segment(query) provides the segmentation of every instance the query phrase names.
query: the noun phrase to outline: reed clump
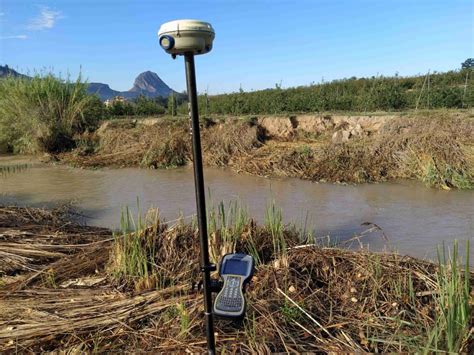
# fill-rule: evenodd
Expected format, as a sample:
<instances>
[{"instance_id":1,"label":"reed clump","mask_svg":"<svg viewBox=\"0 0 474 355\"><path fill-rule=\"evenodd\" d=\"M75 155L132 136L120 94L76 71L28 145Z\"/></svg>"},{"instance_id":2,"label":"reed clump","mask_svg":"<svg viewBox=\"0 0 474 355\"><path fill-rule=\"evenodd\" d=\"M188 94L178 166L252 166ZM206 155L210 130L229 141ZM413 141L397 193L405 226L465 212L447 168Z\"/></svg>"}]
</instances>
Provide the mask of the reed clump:
<instances>
[{"instance_id":1,"label":"reed clump","mask_svg":"<svg viewBox=\"0 0 474 355\"><path fill-rule=\"evenodd\" d=\"M65 151L74 147L74 135L90 129L95 129L101 117L96 114L95 107L103 105L98 98L87 94L87 87L80 75L74 82L69 79L63 80L55 77L51 74L37 74L30 78L7 77L0 80L0 146L5 152L22 153L55 152Z\"/></svg>"},{"instance_id":2,"label":"reed clump","mask_svg":"<svg viewBox=\"0 0 474 355\"><path fill-rule=\"evenodd\" d=\"M430 352L445 351L467 353L472 351L472 293L474 273L470 271L468 258L462 267L456 244L451 254L440 252L440 265L391 253L373 253L366 250L352 251L340 248L303 244L294 227L281 225L278 209L270 204L268 213L274 220L262 226L243 216L243 210L218 204L212 233L224 233L226 237L212 239L218 252L229 247L227 240L231 239L236 251L251 252L249 235L260 259L254 278L247 292L249 307L242 325L218 319L216 325L218 351L253 352ZM30 258L43 250L48 230L50 243L49 251L68 247L68 253L35 264L35 270L20 267L28 261L20 258L1 279L0 296L3 311L0 315L0 351L11 351L20 348L26 351L104 351L197 352L205 352L202 294L191 292L191 283L200 279L198 233L194 226L181 220L175 225L167 225L155 217L139 224L124 212L123 228L112 237L99 237L100 230L71 223L64 230L55 213L32 209L0 208L0 252ZM287 250L276 252L271 234L279 234L281 229ZM37 238L41 241L22 251L23 247ZM90 239L77 242L76 232ZM17 231L28 232L28 239L24 240ZM285 253L286 263L275 263ZM51 237L59 232L63 237L57 241ZM464 252L469 256L469 245Z\"/></svg>"}]
</instances>

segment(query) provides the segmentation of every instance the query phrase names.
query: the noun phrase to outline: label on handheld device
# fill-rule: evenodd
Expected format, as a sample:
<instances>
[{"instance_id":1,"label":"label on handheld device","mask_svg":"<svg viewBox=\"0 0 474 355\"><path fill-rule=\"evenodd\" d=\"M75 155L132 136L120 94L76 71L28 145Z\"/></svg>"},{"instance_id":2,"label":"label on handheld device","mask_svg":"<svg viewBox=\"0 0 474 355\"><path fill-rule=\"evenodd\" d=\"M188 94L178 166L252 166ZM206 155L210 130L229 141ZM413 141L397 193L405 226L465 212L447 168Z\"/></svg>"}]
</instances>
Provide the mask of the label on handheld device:
<instances>
[{"instance_id":1,"label":"label on handheld device","mask_svg":"<svg viewBox=\"0 0 474 355\"><path fill-rule=\"evenodd\" d=\"M221 290L218 294L214 303L213 311L215 315L227 318L241 318L244 316L246 305L244 294L244 287L252 278L254 270L254 260L250 255L244 254L226 254L223 258L220 265L219 272L220 276L223 280L224 284Z\"/></svg>"}]
</instances>

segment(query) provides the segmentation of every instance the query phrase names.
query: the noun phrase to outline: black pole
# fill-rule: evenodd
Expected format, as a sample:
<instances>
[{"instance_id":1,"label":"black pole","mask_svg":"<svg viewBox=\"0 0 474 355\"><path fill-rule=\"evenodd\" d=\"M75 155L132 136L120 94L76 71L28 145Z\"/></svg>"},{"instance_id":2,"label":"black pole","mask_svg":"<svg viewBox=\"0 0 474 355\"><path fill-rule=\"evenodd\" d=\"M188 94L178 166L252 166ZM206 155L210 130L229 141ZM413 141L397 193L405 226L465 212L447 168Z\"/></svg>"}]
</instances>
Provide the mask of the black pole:
<instances>
[{"instance_id":1,"label":"black pole","mask_svg":"<svg viewBox=\"0 0 474 355\"><path fill-rule=\"evenodd\" d=\"M203 285L205 308L206 328L207 342L209 354L215 354L215 344L212 311L212 297L211 290L210 273L213 268L209 261L208 238L206 217L205 196L200 135L196 82L194 56L192 52L184 54L189 104L189 113L191 122L192 132L193 160L198 223L200 238L201 260L201 269L203 273Z\"/></svg>"}]
</instances>

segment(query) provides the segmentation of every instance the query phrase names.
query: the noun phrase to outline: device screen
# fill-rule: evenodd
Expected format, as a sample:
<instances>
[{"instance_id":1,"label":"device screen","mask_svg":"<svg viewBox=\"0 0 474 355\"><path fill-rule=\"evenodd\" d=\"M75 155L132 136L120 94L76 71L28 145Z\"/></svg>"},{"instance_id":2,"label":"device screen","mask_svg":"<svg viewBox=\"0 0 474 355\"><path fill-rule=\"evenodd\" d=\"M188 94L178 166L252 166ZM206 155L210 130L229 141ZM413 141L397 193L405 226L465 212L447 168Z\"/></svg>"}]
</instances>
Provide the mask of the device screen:
<instances>
[{"instance_id":1,"label":"device screen","mask_svg":"<svg viewBox=\"0 0 474 355\"><path fill-rule=\"evenodd\" d=\"M246 261L237 260L229 259L231 260L227 260L224 267L223 274L230 274L246 276L248 267L248 262Z\"/></svg>"}]
</instances>

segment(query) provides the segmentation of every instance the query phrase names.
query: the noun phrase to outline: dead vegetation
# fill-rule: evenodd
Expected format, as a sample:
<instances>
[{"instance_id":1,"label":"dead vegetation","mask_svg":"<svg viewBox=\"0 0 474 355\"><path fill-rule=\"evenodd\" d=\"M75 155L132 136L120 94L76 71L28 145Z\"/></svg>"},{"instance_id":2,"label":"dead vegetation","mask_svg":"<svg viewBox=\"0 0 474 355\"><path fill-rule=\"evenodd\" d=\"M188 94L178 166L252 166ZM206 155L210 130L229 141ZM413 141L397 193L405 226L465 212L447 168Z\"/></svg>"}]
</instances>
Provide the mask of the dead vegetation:
<instances>
[{"instance_id":1,"label":"dead vegetation","mask_svg":"<svg viewBox=\"0 0 474 355\"><path fill-rule=\"evenodd\" d=\"M199 276L197 232L192 225L181 222L171 227L160 221L158 215L135 224L133 229L123 218L122 230L113 236L107 230L80 226L67 220L62 213L34 209L0 208L0 251L35 260L18 259L17 263L1 270L0 307L0 351L34 352L58 350L65 351L101 351L205 352L202 294L190 292L190 286ZM240 324L222 320L216 322L218 352L268 353L273 352L402 352L446 350L460 352L471 352L473 273L456 268L455 263L439 265L394 254L377 254L361 250L357 252L310 243L294 228L282 225L275 207L263 226L258 226L236 209L226 218L222 218L223 209L210 219L211 248L217 256L231 244L236 250L251 253L258 261L255 277L248 290L249 307L246 319ZM452 290L463 297L441 307L440 299L444 293L442 277L455 284ZM453 330L443 325L443 314L452 314L452 307L463 312L461 328ZM122 248L124 243L142 253L141 260L147 268L123 268L134 261ZM54 255L43 255L45 245L49 245ZM456 340L451 344L448 340L448 332ZM229 224L216 221L234 220Z\"/></svg>"},{"instance_id":2,"label":"dead vegetation","mask_svg":"<svg viewBox=\"0 0 474 355\"><path fill-rule=\"evenodd\" d=\"M93 150L87 150L89 154L84 154L84 149L80 148L72 153L65 153L60 156L62 160L77 166L88 167L97 167L112 166L116 167L137 166L148 168L172 168L184 165L192 161L190 130L187 120L164 119L156 122L152 125L137 125L132 122L110 122L105 129L86 139L83 144L87 146L96 145ZM237 156L249 154L251 150L260 146L261 133L256 125L249 122L233 121L217 123L209 121L203 129L203 143L204 162L209 165L220 166L229 165L231 160Z\"/></svg>"},{"instance_id":3,"label":"dead vegetation","mask_svg":"<svg viewBox=\"0 0 474 355\"><path fill-rule=\"evenodd\" d=\"M378 133L360 137L339 143L332 142L326 134L313 139L282 144L269 142L252 156L242 158L235 166L238 170L261 176L282 176L297 177L314 181L330 181L354 183L373 182L404 178L421 180L428 186L448 189L453 188L469 189L474 187L474 119L445 113L430 114L422 113L414 116L400 117L389 120Z\"/></svg>"},{"instance_id":4,"label":"dead vegetation","mask_svg":"<svg viewBox=\"0 0 474 355\"><path fill-rule=\"evenodd\" d=\"M202 130L203 162L209 166L227 166L238 172L243 172L261 176L286 176L319 181L352 183L375 182L402 178L417 179L431 187L468 189L474 186L474 119L468 113L448 111L428 111L374 121L374 127L370 126L370 118L364 118L365 129L356 124L357 136L343 131L348 124L339 117L337 125L324 115L323 124L311 124L311 117L303 116L305 125L298 126L293 134L286 131L294 129L290 119L279 117L273 122L268 116L265 120L249 119L204 120ZM190 132L187 119L160 119L151 125L139 124L135 121L110 122L91 136L81 138L82 145L72 153L62 153L61 160L81 167L134 166L154 168L171 168L181 166L191 162ZM283 132L281 137L272 136L260 122L270 124L273 133ZM333 135L351 138L341 142L334 139Z\"/></svg>"}]
</instances>

